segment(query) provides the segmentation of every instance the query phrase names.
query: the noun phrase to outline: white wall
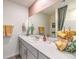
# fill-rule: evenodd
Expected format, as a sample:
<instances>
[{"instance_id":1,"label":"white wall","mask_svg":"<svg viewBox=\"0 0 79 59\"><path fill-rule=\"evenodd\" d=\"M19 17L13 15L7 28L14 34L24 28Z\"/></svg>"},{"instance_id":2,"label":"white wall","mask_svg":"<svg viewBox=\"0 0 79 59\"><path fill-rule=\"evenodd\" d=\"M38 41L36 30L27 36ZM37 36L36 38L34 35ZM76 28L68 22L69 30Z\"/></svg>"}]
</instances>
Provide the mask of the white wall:
<instances>
[{"instance_id":1,"label":"white wall","mask_svg":"<svg viewBox=\"0 0 79 59\"><path fill-rule=\"evenodd\" d=\"M66 28L70 27L75 30L76 30L76 2L72 2L68 4L68 7L66 17L64 25Z\"/></svg>"},{"instance_id":2,"label":"white wall","mask_svg":"<svg viewBox=\"0 0 79 59\"><path fill-rule=\"evenodd\" d=\"M45 31L47 35L49 33L49 29L50 25L49 26L50 21L49 23L49 17L46 15L41 13L37 13L39 14L34 15L29 18L29 25L30 27L32 23L33 24L35 28L34 33L34 34L38 34L39 33L38 30L38 26L44 26L45 27Z\"/></svg>"},{"instance_id":3,"label":"white wall","mask_svg":"<svg viewBox=\"0 0 79 59\"><path fill-rule=\"evenodd\" d=\"M6 57L10 57L15 55L18 54L18 42L17 38L19 33L21 33L21 27L23 22L27 22L28 14L28 9L26 7L19 5L18 5L15 3L5 0L4 1L3 9L4 7L3 11L4 11L3 15L4 13L3 17L4 15L3 19L4 17L3 24L13 24L14 25L13 32L12 36L8 38L6 37L4 37L3 42L4 43L3 47L4 51L3 50L4 56L3 55L4 59L6 59Z\"/></svg>"}]
</instances>

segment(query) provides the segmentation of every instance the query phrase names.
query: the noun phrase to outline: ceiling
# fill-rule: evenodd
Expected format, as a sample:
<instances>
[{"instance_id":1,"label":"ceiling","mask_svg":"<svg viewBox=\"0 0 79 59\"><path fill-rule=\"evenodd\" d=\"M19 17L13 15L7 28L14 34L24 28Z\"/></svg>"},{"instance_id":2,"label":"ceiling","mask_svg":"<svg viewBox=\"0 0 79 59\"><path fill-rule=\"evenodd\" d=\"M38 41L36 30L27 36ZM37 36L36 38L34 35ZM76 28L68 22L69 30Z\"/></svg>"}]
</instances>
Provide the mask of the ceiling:
<instances>
[{"instance_id":1,"label":"ceiling","mask_svg":"<svg viewBox=\"0 0 79 59\"><path fill-rule=\"evenodd\" d=\"M8 0L11 1L24 6L29 7L37 0Z\"/></svg>"}]
</instances>

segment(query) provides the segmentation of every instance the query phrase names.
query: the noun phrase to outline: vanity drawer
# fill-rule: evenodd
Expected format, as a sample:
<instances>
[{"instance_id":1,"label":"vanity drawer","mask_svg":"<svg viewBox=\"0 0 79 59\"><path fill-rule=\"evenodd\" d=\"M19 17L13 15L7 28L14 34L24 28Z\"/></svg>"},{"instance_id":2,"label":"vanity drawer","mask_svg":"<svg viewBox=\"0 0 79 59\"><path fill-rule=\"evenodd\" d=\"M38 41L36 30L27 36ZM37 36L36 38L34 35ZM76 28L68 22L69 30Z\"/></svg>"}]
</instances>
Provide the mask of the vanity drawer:
<instances>
[{"instance_id":1,"label":"vanity drawer","mask_svg":"<svg viewBox=\"0 0 79 59\"><path fill-rule=\"evenodd\" d=\"M49 58L40 52L39 53L39 58L37 59L51 59Z\"/></svg>"},{"instance_id":2,"label":"vanity drawer","mask_svg":"<svg viewBox=\"0 0 79 59\"><path fill-rule=\"evenodd\" d=\"M36 49L31 45L24 41L25 40L20 39L20 44L21 42L23 46L24 45L32 54L33 55L36 57L37 57L37 49Z\"/></svg>"}]
</instances>

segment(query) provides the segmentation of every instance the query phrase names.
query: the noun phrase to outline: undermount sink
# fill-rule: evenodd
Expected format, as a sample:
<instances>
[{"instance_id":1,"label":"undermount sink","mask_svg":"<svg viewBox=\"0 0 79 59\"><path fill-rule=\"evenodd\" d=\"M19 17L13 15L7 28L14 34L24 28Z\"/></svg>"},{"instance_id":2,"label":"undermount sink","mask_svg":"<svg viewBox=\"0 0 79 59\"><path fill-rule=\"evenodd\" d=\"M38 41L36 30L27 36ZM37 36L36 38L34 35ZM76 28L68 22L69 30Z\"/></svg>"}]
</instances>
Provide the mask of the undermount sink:
<instances>
[{"instance_id":1,"label":"undermount sink","mask_svg":"<svg viewBox=\"0 0 79 59\"><path fill-rule=\"evenodd\" d=\"M48 36L47 41L43 41L43 36L41 35L31 35L27 36L24 36L28 38L27 40L28 40L33 43L34 43L38 42L36 43L40 42L46 42L44 43L50 44L50 43L55 41L57 39L55 38L49 37Z\"/></svg>"},{"instance_id":2,"label":"undermount sink","mask_svg":"<svg viewBox=\"0 0 79 59\"><path fill-rule=\"evenodd\" d=\"M29 37L28 35L28 39L32 42L39 41L39 37L38 37L34 35L30 35Z\"/></svg>"}]
</instances>

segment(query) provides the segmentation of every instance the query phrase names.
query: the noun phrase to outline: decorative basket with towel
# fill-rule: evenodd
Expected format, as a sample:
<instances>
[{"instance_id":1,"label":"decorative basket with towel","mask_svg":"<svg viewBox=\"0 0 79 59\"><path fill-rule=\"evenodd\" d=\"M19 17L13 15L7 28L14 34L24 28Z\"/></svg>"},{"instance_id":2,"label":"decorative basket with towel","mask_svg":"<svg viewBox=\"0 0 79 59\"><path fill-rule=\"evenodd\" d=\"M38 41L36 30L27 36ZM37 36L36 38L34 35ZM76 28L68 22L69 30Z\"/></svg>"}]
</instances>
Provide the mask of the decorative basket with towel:
<instances>
[{"instance_id":1,"label":"decorative basket with towel","mask_svg":"<svg viewBox=\"0 0 79 59\"><path fill-rule=\"evenodd\" d=\"M10 37L12 35L13 29L13 25L3 25L3 35L7 37Z\"/></svg>"},{"instance_id":2,"label":"decorative basket with towel","mask_svg":"<svg viewBox=\"0 0 79 59\"><path fill-rule=\"evenodd\" d=\"M76 32L72 30L68 29L70 30L64 31L58 31L57 36L57 40L55 42L56 45L59 50L61 51L74 52L76 51L76 46L75 42L76 44L76 39L73 38L76 36Z\"/></svg>"}]
</instances>

